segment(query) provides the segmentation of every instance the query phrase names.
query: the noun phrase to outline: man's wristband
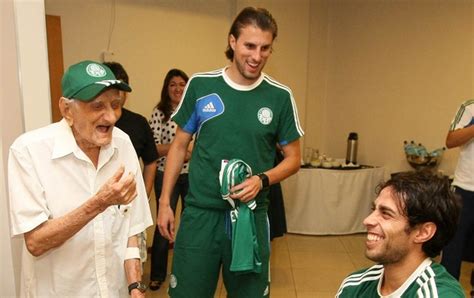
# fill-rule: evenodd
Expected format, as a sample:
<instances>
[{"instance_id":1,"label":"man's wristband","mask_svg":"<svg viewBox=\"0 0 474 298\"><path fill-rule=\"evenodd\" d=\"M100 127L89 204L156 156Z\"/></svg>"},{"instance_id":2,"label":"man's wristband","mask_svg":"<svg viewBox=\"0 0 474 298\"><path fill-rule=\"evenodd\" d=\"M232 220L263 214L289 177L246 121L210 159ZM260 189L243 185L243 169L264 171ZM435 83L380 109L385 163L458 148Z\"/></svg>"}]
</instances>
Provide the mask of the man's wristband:
<instances>
[{"instance_id":1,"label":"man's wristband","mask_svg":"<svg viewBox=\"0 0 474 298\"><path fill-rule=\"evenodd\" d=\"M138 247L127 247L126 249L125 260L132 259L140 259L140 252Z\"/></svg>"},{"instance_id":2,"label":"man's wristband","mask_svg":"<svg viewBox=\"0 0 474 298\"><path fill-rule=\"evenodd\" d=\"M260 178L261 182L261 190L265 190L268 189L270 184L269 185L269 180L268 176L264 173L260 173L256 175Z\"/></svg>"}]
</instances>

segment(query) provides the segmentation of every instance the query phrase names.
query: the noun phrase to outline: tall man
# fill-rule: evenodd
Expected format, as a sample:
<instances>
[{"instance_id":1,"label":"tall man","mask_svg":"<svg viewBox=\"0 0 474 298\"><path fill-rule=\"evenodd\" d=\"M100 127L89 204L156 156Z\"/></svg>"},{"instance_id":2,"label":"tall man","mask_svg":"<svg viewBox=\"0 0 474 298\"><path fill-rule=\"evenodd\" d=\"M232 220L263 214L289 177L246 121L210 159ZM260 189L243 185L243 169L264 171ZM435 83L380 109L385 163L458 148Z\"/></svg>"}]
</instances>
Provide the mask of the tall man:
<instances>
[{"instance_id":1,"label":"tall man","mask_svg":"<svg viewBox=\"0 0 474 298\"><path fill-rule=\"evenodd\" d=\"M172 118L179 126L173 143L169 151L159 209L158 226L162 235L170 240L174 239L175 229L173 213L169 205L169 201L173 186L180 172L192 135L197 134L189 171L190 187L175 244L169 294L173 297L213 297L221 267L225 284L229 297L263 297L269 295L269 240L267 214L269 185L280 181L295 173L300 166L300 150L299 139L303 134L299 122L295 103L290 89L261 72L272 52L273 42L277 35L277 24L267 9L247 7L241 11L234 21L230 29L226 54L231 62L230 66L211 72L196 74L189 81L183 99ZM261 272L241 274L230 271L231 257L230 204L221 197L219 175L224 160L240 159L249 165L255 174L233 188L231 198L245 203L255 199L257 206L254 212L256 237L261 263ZM280 144L284 153L284 160L273 168L276 142Z\"/></svg>"},{"instance_id":2,"label":"tall man","mask_svg":"<svg viewBox=\"0 0 474 298\"><path fill-rule=\"evenodd\" d=\"M366 249L365 254L367 258L377 263L372 267L353 273L342 282L336 297L438 297L463 298L464 294L460 284L446 270L442 265L435 263L431 259L439 254L442 248L453 236L456 230L459 213L459 207L457 199L450 189L449 180L445 177L440 177L428 172L407 172L398 174L381 186L381 190L374 204L373 211L364 221L367 231Z\"/></svg>"},{"instance_id":3,"label":"tall man","mask_svg":"<svg viewBox=\"0 0 474 298\"><path fill-rule=\"evenodd\" d=\"M119 90L130 92L131 88L126 84L116 79L108 67L92 61L83 61L68 68L62 79L63 95L60 99L59 106L63 117L61 121L21 135L10 148L9 165L9 192L12 235L24 235L26 249L23 254L21 296L36 297L126 297L130 294L134 297L144 297L137 239L136 235L152 225L152 221L139 163L129 137L113 126L120 116L120 103Z\"/></svg>"},{"instance_id":4,"label":"tall man","mask_svg":"<svg viewBox=\"0 0 474 298\"><path fill-rule=\"evenodd\" d=\"M460 270L463 256L467 255L474 256L474 252L465 250L469 241L474 244L474 100L468 100L463 103L458 110L451 124L446 140L446 144L447 148L451 148L460 147L460 153L459 158L455 172L453 184L455 187L455 192L460 195L462 202L461 214L458 229L454 237L443 250L441 262L452 275L458 280L460 276ZM471 274L471 297L474 297L474 270Z\"/></svg>"}]
</instances>

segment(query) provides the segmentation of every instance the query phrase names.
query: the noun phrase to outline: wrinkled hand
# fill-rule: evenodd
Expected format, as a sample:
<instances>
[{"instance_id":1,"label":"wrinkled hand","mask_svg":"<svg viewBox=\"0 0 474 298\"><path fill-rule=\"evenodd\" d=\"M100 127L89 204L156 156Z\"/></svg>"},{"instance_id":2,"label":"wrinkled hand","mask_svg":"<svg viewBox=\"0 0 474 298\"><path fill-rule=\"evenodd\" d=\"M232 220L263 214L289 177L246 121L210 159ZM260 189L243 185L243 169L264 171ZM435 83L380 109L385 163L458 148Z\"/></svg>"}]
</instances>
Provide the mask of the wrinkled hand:
<instances>
[{"instance_id":1,"label":"wrinkled hand","mask_svg":"<svg viewBox=\"0 0 474 298\"><path fill-rule=\"evenodd\" d=\"M175 233L174 216L173 211L169 205L164 205L160 204L157 219L157 224L160 234L171 242L175 241L174 240Z\"/></svg>"},{"instance_id":2,"label":"wrinkled hand","mask_svg":"<svg viewBox=\"0 0 474 298\"><path fill-rule=\"evenodd\" d=\"M244 203L249 201L255 198L259 192L261 188L261 179L257 176L254 175L247 179L243 182L230 189L231 193L230 197L233 199L237 199Z\"/></svg>"},{"instance_id":3,"label":"wrinkled hand","mask_svg":"<svg viewBox=\"0 0 474 298\"><path fill-rule=\"evenodd\" d=\"M126 205L132 202L137 195L136 184L133 173L129 173L127 177L121 181L120 181L124 173L125 167L121 166L114 175L113 177L109 178L105 184L100 188L96 195L99 199L102 206L106 208L112 205Z\"/></svg>"}]
</instances>

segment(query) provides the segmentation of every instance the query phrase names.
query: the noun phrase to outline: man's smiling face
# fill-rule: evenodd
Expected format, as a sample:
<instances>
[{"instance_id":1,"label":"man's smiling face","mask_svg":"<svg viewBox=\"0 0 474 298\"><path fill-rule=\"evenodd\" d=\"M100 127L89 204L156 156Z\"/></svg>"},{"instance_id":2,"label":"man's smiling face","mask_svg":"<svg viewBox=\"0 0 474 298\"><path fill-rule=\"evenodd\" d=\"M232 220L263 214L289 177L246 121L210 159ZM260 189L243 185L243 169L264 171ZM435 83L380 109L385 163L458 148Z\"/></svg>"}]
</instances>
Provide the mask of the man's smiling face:
<instances>
[{"instance_id":1,"label":"man's smiling face","mask_svg":"<svg viewBox=\"0 0 474 298\"><path fill-rule=\"evenodd\" d=\"M399 208L404 208L404 204L397 204L398 198L395 198L391 187L386 187L381 191L374 204L372 213L363 221L367 229L366 249L365 254L367 258L377 263L386 264L398 262L408 255L412 249L413 243L413 239L415 232L410 229L406 215Z\"/></svg>"}]
</instances>

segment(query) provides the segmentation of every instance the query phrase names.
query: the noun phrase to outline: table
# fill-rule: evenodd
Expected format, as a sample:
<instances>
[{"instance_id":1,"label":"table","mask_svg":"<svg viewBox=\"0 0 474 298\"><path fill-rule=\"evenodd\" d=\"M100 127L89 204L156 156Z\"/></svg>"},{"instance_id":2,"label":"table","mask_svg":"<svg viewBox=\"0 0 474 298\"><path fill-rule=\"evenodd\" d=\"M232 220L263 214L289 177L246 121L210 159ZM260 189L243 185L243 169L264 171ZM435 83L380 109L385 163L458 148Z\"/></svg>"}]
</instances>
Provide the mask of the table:
<instances>
[{"instance_id":1,"label":"table","mask_svg":"<svg viewBox=\"0 0 474 298\"><path fill-rule=\"evenodd\" d=\"M379 167L345 170L338 170L314 168L303 168L296 174L281 182L284 195L288 233L293 233L317 235L333 235L357 233L366 231L362 221L370 212L372 204L376 197L376 186L384 180L384 167Z\"/></svg>"}]
</instances>

